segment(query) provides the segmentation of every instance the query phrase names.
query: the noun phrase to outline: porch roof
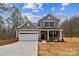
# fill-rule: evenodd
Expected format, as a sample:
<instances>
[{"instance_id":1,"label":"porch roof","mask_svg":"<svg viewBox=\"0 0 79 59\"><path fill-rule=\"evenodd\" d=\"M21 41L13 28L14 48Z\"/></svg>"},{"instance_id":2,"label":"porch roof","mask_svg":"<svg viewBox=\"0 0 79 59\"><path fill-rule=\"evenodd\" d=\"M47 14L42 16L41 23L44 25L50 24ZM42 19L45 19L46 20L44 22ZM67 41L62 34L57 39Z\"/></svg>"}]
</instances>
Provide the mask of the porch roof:
<instances>
[{"instance_id":1,"label":"porch roof","mask_svg":"<svg viewBox=\"0 0 79 59\"><path fill-rule=\"evenodd\" d=\"M48 29L42 28L44 29L40 29L40 31L63 31L63 29L59 28L52 29Z\"/></svg>"}]
</instances>

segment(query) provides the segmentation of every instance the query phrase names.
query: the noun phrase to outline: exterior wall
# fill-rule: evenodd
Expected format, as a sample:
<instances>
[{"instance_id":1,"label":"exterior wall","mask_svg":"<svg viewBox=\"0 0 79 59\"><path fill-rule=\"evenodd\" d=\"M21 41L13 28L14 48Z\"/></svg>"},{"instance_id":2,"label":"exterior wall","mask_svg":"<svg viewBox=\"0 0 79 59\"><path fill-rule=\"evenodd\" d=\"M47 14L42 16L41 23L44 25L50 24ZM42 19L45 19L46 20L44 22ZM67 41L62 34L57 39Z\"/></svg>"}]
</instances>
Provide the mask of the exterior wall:
<instances>
[{"instance_id":1,"label":"exterior wall","mask_svg":"<svg viewBox=\"0 0 79 59\"><path fill-rule=\"evenodd\" d=\"M41 21L40 20L39 27L41 28L45 28L45 23Z\"/></svg>"},{"instance_id":2,"label":"exterior wall","mask_svg":"<svg viewBox=\"0 0 79 59\"><path fill-rule=\"evenodd\" d=\"M58 28L58 24L59 26L58 22L54 22L54 28Z\"/></svg>"}]
</instances>

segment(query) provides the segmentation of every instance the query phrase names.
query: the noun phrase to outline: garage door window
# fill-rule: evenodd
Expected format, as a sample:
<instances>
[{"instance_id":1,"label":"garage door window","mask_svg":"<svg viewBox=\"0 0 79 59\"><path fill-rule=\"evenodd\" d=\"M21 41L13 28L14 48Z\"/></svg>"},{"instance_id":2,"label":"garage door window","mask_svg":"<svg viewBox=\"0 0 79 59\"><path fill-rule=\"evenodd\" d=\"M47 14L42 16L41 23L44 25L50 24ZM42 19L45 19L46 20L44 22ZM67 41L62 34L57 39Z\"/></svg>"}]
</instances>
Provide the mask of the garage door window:
<instances>
[{"instance_id":1,"label":"garage door window","mask_svg":"<svg viewBox=\"0 0 79 59\"><path fill-rule=\"evenodd\" d=\"M19 33L22 34L39 34L37 33Z\"/></svg>"},{"instance_id":2,"label":"garage door window","mask_svg":"<svg viewBox=\"0 0 79 59\"><path fill-rule=\"evenodd\" d=\"M19 33L22 34L27 34L25 33Z\"/></svg>"}]
</instances>

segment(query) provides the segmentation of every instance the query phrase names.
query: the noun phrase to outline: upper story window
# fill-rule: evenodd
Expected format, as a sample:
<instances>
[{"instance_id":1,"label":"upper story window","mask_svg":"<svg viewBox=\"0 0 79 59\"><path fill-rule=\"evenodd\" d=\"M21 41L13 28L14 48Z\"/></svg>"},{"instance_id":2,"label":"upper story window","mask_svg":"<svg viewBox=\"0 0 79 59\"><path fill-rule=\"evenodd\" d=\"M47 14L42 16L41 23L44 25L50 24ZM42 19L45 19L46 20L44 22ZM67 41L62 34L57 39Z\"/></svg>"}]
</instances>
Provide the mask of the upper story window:
<instances>
[{"instance_id":1,"label":"upper story window","mask_svg":"<svg viewBox=\"0 0 79 59\"><path fill-rule=\"evenodd\" d=\"M49 22L45 22L45 27L49 27Z\"/></svg>"},{"instance_id":2,"label":"upper story window","mask_svg":"<svg viewBox=\"0 0 79 59\"><path fill-rule=\"evenodd\" d=\"M50 27L53 27L54 26L54 22L50 22Z\"/></svg>"},{"instance_id":3,"label":"upper story window","mask_svg":"<svg viewBox=\"0 0 79 59\"><path fill-rule=\"evenodd\" d=\"M45 22L45 27L53 27L54 26L54 22Z\"/></svg>"}]
</instances>

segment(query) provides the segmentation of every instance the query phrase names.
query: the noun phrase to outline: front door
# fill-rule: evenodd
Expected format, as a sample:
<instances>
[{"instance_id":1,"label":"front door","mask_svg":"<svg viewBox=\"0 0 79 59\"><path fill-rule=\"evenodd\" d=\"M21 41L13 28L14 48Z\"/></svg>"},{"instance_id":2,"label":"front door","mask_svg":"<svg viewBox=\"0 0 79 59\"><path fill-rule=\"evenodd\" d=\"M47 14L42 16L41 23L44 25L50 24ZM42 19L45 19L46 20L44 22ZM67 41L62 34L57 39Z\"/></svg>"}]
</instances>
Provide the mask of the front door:
<instances>
[{"instance_id":1,"label":"front door","mask_svg":"<svg viewBox=\"0 0 79 59\"><path fill-rule=\"evenodd\" d=\"M47 31L41 31L41 39L43 40L47 40Z\"/></svg>"}]
</instances>

